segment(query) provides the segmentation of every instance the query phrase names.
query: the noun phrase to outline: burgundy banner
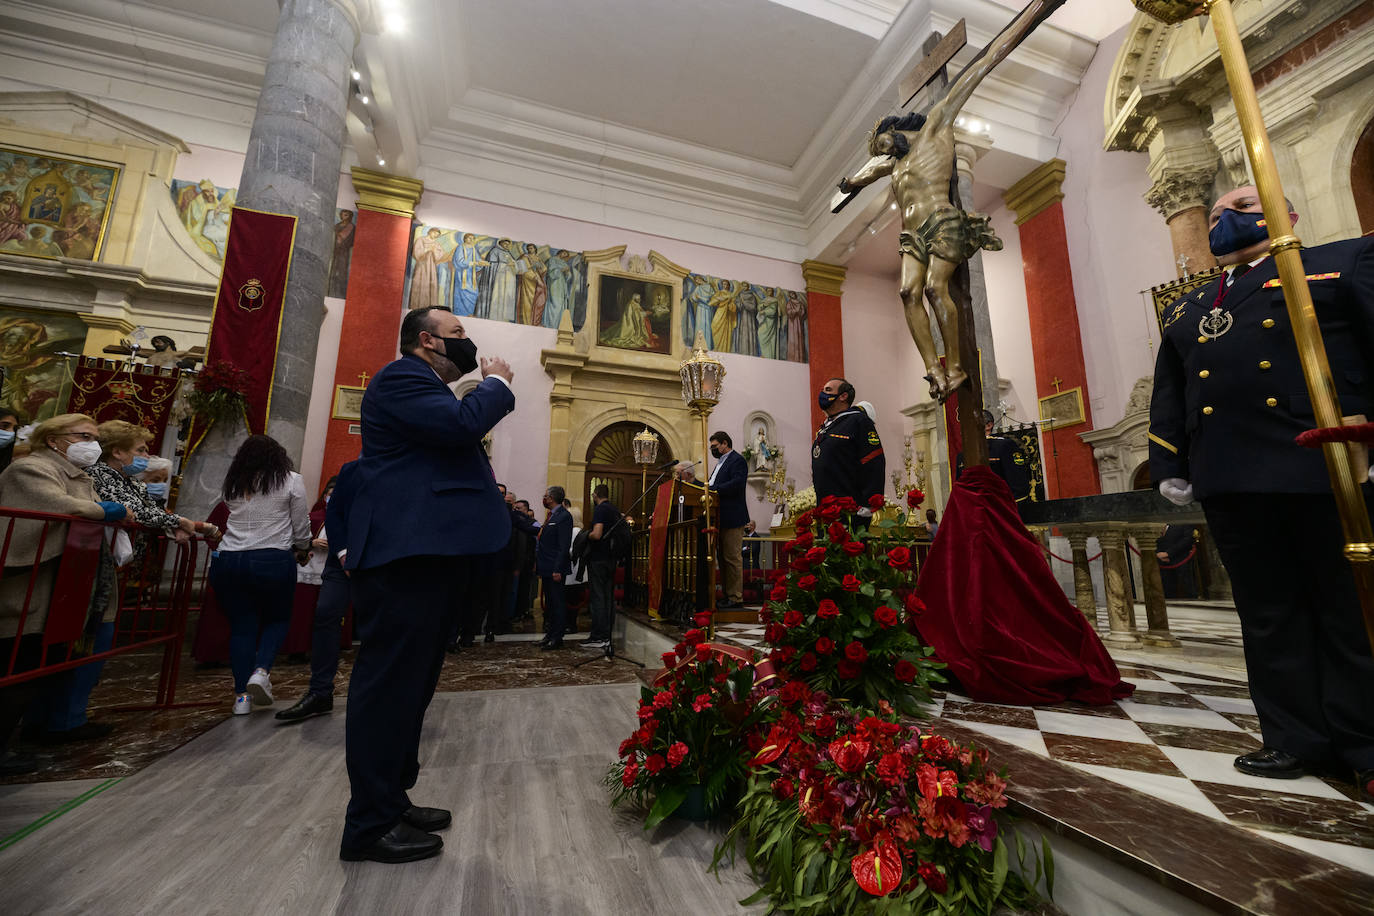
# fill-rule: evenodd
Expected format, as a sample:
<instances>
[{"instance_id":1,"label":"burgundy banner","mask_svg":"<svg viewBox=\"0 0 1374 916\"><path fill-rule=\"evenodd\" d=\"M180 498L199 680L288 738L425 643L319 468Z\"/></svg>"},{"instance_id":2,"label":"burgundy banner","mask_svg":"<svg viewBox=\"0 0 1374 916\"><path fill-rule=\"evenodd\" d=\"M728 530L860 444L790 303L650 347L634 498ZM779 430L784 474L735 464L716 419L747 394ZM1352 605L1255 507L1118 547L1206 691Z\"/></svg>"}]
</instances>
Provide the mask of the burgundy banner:
<instances>
[{"instance_id":1,"label":"burgundy banner","mask_svg":"<svg viewBox=\"0 0 1374 916\"><path fill-rule=\"evenodd\" d=\"M179 369L128 364L120 361L81 357L74 369L67 411L88 414L98 423L120 418L154 432L154 438L148 447L155 453L160 454L171 410L177 395L181 374Z\"/></svg>"},{"instance_id":2,"label":"burgundy banner","mask_svg":"<svg viewBox=\"0 0 1374 916\"><path fill-rule=\"evenodd\" d=\"M247 422L250 433L264 433L269 406L286 285L289 273L297 218L291 216L233 207L223 267L214 309L205 362L206 367L226 362L247 374ZM194 433L191 442L200 441Z\"/></svg>"}]
</instances>

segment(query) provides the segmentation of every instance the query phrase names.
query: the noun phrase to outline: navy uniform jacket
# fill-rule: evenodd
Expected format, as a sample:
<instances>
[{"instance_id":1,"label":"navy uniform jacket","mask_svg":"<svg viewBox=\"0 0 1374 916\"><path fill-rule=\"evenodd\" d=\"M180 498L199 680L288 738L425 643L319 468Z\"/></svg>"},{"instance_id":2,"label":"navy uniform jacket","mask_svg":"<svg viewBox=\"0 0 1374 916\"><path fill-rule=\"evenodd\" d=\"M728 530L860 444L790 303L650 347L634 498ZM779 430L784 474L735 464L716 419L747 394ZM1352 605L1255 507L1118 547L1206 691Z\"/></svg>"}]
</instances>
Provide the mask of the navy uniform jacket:
<instances>
[{"instance_id":1,"label":"navy uniform jacket","mask_svg":"<svg viewBox=\"0 0 1374 916\"><path fill-rule=\"evenodd\" d=\"M554 509L548 520L541 528L536 543L536 569L539 576L550 576L555 573L560 573L566 578L571 572L571 560L570 551L572 539L573 518L566 508L560 505Z\"/></svg>"},{"instance_id":2,"label":"navy uniform jacket","mask_svg":"<svg viewBox=\"0 0 1374 916\"><path fill-rule=\"evenodd\" d=\"M1181 299L1165 315L1165 329L1155 370L1149 437L1151 478L1156 482L1172 477L1191 481L1196 499L1224 493L1329 493L1330 485L1321 450L1298 447L1293 437L1316 426L1273 257L1267 258L1233 282L1220 307L1231 316L1230 330L1211 340L1198 327L1211 311L1224 277ZM1331 243L1302 251L1302 258L1343 415L1369 414L1374 392L1374 237Z\"/></svg>"},{"instance_id":3,"label":"navy uniform jacket","mask_svg":"<svg viewBox=\"0 0 1374 916\"><path fill-rule=\"evenodd\" d=\"M882 445L874 424L865 411L859 408L852 408L827 419L818 430L812 449L812 471L813 483L818 501L828 495L852 497L861 507L866 506L870 497L883 492L885 484L885 459Z\"/></svg>"},{"instance_id":4,"label":"navy uniform jacket","mask_svg":"<svg viewBox=\"0 0 1374 916\"><path fill-rule=\"evenodd\" d=\"M986 438L989 457L989 468L999 475L1008 485L1016 502L1023 502L1029 499L1031 490L1029 469L1025 458L1013 440L1007 437L994 434ZM962 451L957 454L955 480L961 477L964 467L964 457Z\"/></svg>"},{"instance_id":5,"label":"navy uniform jacket","mask_svg":"<svg viewBox=\"0 0 1374 916\"><path fill-rule=\"evenodd\" d=\"M719 495L719 525L721 529L742 528L749 522L750 518L745 497L748 472L747 463L739 453L731 450L720 460L714 482L709 488Z\"/></svg>"},{"instance_id":6,"label":"navy uniform jacket","mask_svg":"<svg viewBox=\"0 0 1374 916\"><path fill-rule=\"evenodd\" d=\"M348 570L373 568L405 557L431 555L448 556L490 554L501 550L510 539L511 521L480 440L514 407L514 395L502 380L488 377L460 401L423 360L408 354L382 368L367 387L362 404L362 450L360 458L342 468L335 492L345 499L331 498L326 519L333 551L347 549L344 565Z\"/></svg>"}]
</instances>

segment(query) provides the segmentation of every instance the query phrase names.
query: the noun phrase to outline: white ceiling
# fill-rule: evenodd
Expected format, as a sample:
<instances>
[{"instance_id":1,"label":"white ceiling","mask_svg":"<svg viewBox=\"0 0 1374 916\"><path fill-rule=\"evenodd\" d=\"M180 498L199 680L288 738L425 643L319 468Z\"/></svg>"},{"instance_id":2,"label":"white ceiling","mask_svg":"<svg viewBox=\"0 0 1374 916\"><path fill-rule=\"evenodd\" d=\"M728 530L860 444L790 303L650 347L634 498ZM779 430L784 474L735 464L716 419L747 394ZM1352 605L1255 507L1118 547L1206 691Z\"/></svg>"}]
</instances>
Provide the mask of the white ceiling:
<instances>
[{"instance_id":1,"label":"white ceiling","mask_svg":"<svg viewBox=\"0 0 1374 916\"><path fill-rule=\"evenodd\" d=\"M924 39L966 17L970 46L954 62L961 65L1010 20L1023 0L358 0L366 30L356 56L372 105L354 104L349 136L356 161L419 176L430 189L792 260L819 255L837 258L884 204L875 188L842 215L831 216L824 204L835 181L863 159L862 136L875 118L895 110L895 85L920 57ZM69 89L205 145L243 149L275 28L278 0L3 0L0 4L0 86ZM980 89L965 111L989 124L994 148L978 164L976 195L987 198L1057 151L1054 127L1101 38L1128 22L1134 10L1126 0L1069 0ZM386 31L382 9L398 10L406 24L402 31Z\"/></svg>"}]
</instances>

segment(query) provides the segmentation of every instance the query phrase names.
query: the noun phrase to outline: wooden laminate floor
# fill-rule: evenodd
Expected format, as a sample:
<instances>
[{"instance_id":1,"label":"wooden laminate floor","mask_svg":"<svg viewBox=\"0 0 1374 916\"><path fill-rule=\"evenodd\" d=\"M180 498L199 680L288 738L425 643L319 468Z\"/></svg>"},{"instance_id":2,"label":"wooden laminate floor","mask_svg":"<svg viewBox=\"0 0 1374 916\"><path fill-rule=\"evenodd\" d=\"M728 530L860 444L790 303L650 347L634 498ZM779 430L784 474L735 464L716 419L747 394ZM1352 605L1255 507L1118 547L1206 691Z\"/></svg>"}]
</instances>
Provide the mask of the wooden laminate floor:
<instances>
[{"instance_id":1,"label":"wooden laminate floor","mask_svg":"<svg viewBox=\"0 0 1374 916\"><path fill-rule=\"evenodd\" d=\"M619 684L440 694L429 711L422 749L424 767L413 801L452 808L455 817L440 858L403 865L341 862L336 857L347 790L342 711L295 726L278 727L268 712L230 719L134 776L124 779L0 850L0 908L9 914L390 914L547 914L600 916L763 912L737 905L756 888L740 867L717 878L704 870L720 834L707 826L676 824L647 834L633 813L611 810L601 778L620 740L632 730L636 685ZM86 785L52 795L59 784L14 788L0 799L0 809L22 819L48 800L79 796ZM42 799L25 797L26 790L48 792Z\"/></svg>"}]
</instances>

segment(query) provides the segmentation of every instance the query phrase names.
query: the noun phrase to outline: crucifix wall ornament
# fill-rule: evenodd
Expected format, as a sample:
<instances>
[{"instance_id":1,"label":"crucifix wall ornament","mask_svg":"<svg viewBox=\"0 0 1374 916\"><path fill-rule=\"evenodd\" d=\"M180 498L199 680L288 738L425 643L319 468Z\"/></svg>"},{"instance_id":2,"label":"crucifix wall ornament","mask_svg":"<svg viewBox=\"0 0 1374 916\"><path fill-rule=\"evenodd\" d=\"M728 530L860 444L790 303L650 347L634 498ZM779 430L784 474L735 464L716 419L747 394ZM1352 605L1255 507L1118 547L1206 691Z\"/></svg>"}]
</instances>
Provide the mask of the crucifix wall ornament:
<instances>
[{"instance_id":1,"label":"crucifix wall ornament","mask_svg":"<svg viewBox=\"0 0 1374 916\"><path fill-rule=\"evenodd\" d=\"M957 199L954 134L957 116L984 78L1065 0L1034 0L945 88L939 88L945 65L958 49L956 41L942 41L901 86L902 105L927 85L935 84L933 104L926 113L911 112L882 118L868 137L869 160L853 175L842 179L831 210L838 211L864 187L888 175L902 222L899 250L901 261L900 295L908 327L923 360L931 396L942 402L970 379L964 366L970 355L960 346L962 326L972 323L951 292L951 283L958 269L978 250L1000 250L1003 244L990 227L988 216L964 211ZM946 346L945 365L941 365L925 304L928 300ZM962 20L952 35L962 31Z\"/></svg>"}]
</instances>

